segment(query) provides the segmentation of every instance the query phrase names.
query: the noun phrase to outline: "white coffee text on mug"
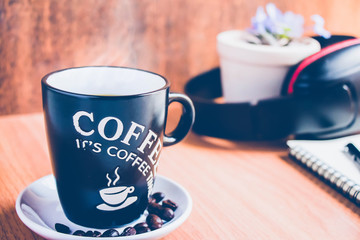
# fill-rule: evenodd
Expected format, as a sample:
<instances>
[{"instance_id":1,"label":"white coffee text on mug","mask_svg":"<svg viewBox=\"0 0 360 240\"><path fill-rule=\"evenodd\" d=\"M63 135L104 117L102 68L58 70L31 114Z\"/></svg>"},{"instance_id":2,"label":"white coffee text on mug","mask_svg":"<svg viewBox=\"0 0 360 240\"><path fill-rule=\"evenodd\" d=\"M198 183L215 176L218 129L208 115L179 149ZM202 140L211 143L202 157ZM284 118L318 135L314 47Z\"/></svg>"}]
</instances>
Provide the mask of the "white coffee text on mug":
<instances>
[{"instance_id":1,"label":"white coffee text on mug","mask_svg":"<svg viewBox=\"0 0 360 240\"><path fill-rule=\"evenodd\" d=\"M102 138L108 141L114 141L119 139L123 134L124 130L124 126L122 122L119 118L109 116L104 118L99 122L97 127L97 131ZM145 138L138 146L137 149L143 154L146 147L150 149L154 144L154 147L148 156L149 159L153 165L157 165L157 159L162 148L162 144L156 133L149 129ZM94 122L94 116L92 112L91 113L84 111L79 111L73 115L73 123L75 130L83 136L90 136L95 133L95 129L92 129L89 131L82 129L79 122L80 118L87 118L90 122ZM131 121L131 125L124 137L119 141L126 145L130 145L129 141L133 139L137 140L144 131L146 127L133 121ZM106 136L105 132L105 128L109 121L116 121L117 127L115 133L111 136Z\"/></svg>"}]
</instances>

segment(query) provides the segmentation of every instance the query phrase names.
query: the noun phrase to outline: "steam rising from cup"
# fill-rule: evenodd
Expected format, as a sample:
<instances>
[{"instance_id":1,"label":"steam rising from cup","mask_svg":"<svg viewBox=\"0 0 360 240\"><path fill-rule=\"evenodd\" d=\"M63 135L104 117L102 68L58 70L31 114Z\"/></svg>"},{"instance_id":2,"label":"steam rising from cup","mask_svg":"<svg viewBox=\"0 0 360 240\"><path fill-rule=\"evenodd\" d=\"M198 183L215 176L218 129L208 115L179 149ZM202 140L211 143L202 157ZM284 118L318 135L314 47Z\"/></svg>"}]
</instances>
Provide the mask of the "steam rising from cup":
<instances>
[{"instance_id":1,"label":"steam rising from cup","mask_svg":"<svg viewBox=\"0 0 360 240\"><path fill-rule=\"evenodd\" d=\"M114 187L115 185L120 179L120 175L119 177L118 171L119 167L118 166L115 170L116 179L114 180L112 184L113 184ZM108 182L107 186L110 187L112 181L110 177L109 178L109 173L107 173L106 176L107 180L108 178Z\"/></svg>"}]
</instances>

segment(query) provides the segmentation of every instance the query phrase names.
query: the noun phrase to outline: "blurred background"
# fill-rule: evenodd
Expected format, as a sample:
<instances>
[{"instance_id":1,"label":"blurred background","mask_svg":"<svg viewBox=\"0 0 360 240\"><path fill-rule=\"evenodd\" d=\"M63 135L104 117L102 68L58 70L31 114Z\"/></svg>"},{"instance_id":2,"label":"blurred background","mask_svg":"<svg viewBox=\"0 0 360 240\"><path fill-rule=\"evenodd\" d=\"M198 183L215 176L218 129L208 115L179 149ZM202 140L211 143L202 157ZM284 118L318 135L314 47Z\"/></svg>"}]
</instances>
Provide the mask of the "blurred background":
<instances>
[{"instance_id":1,"label":"blurred background","mask_svg":"<svg viewBox=\"0 0 360 240\"><path fill-rule=\"evenodd\" d=\"M251 18L255 13L258 6L265 6L269 1L257 0L89 0L0 0L0 115L36 112L42 111L40 80L46 73L63 68L88 65L110 65L134 67L156 72L166 77L171 83L171 90L183 92L184 85L190 77L216 66L219 62L216 50L216 35L223 31L233 29L243 29L250 26ZM303 15L307 24L311 24L310 15L319 14L325 19L325 28L336 34L360 35L360 0L274 0L273 2L283 11L291 11Z\"/></svg>"}]
</instances>

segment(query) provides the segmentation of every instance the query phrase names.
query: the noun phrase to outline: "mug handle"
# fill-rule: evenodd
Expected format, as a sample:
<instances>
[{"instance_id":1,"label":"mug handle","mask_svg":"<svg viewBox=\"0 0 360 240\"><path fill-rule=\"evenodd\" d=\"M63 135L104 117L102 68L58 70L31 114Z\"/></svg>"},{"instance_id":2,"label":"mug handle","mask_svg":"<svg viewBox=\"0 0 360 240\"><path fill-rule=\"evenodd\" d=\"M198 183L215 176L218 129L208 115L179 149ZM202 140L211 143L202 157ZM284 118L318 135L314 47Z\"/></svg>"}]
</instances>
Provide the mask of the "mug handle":
<instances>
[{"instance_id":1,"label":"mug handle","mask_svg":"<svg viewBox=\"0 0 360 240\"><path fill-rule=\"evenodd\" d=\"M183 105L183 110L178 124L174 130L168 134L164 133L163 144L165 146L170 146L175 144L182 140L187 134L190 130L194 122L195 118L195 112L193 104L190 98L183 94L170 92L169 95L169 100L168 105L169 105L173 102L178 102Z\"/></svg>"}]
</instances>

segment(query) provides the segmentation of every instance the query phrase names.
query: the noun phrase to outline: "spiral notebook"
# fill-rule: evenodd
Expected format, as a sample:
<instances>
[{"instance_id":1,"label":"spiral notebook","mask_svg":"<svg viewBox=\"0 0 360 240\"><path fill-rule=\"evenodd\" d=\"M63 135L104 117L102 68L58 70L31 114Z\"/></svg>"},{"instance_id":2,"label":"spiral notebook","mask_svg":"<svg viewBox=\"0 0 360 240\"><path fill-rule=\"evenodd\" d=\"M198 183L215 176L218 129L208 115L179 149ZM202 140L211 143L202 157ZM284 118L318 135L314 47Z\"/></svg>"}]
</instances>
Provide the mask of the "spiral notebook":
<instances>
[{"instance_id":1,"label":"spiral notebook","mask_svg":"<svg viewBox=\"0 0 360 240\"><path fill-rule=\"evenodd\" d=\"M290 140L286 142L289 147L289 156L314 174L326 183L336 189L346 197L360 207L360 166L345 153L345 147L348 143L352 143L360 149L360 134L351 136L328 140Z\"/></svg>"}]
</instances>

